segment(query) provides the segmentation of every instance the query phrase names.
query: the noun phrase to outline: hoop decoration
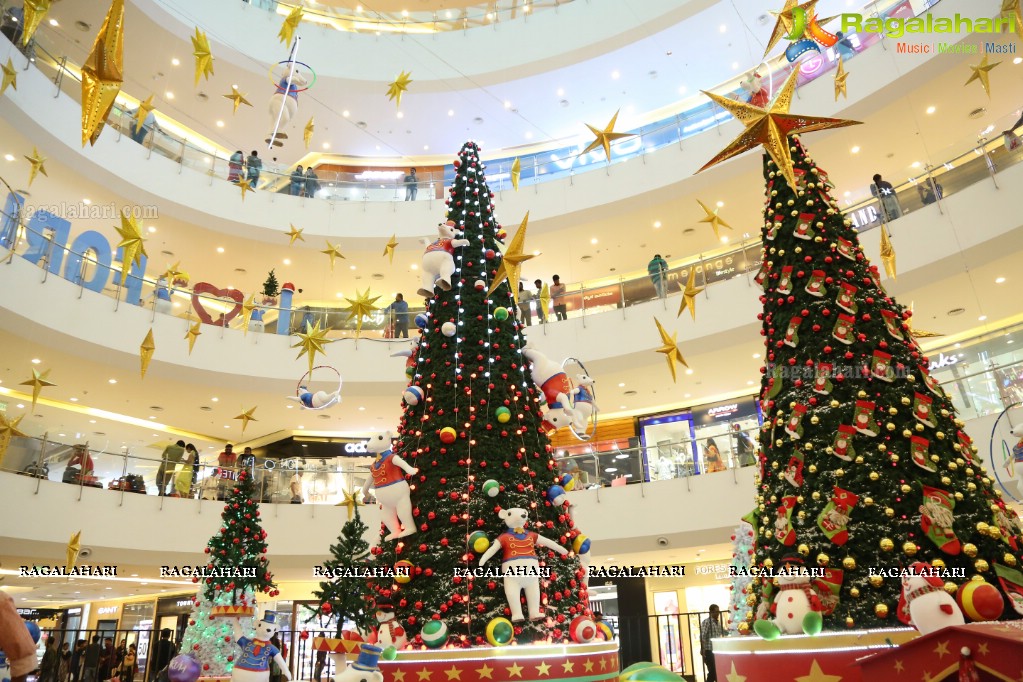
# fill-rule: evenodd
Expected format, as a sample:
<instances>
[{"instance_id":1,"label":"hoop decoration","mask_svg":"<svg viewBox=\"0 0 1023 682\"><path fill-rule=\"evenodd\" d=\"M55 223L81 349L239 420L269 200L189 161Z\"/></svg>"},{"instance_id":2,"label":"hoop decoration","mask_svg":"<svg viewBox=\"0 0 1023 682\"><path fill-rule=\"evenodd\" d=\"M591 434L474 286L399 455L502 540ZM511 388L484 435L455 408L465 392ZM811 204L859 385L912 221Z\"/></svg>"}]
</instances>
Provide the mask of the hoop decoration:
<instances>
[{"instance_id":1,"label":"hoop decoration","mask_svg":"<svg viewBox=\"0 0 1023 682\"><path fill-rule=\"evenodd\" d=\"M280 77L274 77L274 69L279 66L290 68L291 63L304 68L312 75L312 79L306 86L292 89L291 92L296 94L311 89L315 84L317 79L317 75L314 69L308 64L303 62L287 59L271 65L268 71L268 77L274 88L278 88L280 83Z\"/></svg>"},{"instance_id":2,"label":"hoop decoration","mask_svg":"<svg viewBox=\"0 0 1023 682\"><path fill-rule=\"evenodd\" d=\"M599 411L596 401L595 381L589 373L582 361L573 357L568 357L562 363L562 369L567 376L569 363L576 365L581 372L573 375L571 380L573 385L570 397L572 401L572 409L578 417L570 423L569 428L573 435L580 441L587 441L592 439L596 433Z\"/></svg>"},{"instance_id":3,"label":"hoop decoration","mask_svg":"<svg viewBox=\"0 0 1023 682\"><path fill-rule=\"evenodd\" d=\"M989 459L990 469L1000 488L1014 501L1018 503L1023 502L1023 486L1018 485L1023 479L1023 466L1016 459L1017 455L1016 451L1020 445L1013 436L1011 442L1006 442L1005 433L1011 434L1011 422L1000 428L1003 418L1008 422L1007 416L1010 410L1020 407L1023 403L1015 402L1003 410L996 419L993 425L989 442Z\"/></svg>"},{"instance_id":4,"label":"hoop decoration","mask_svg":"<svg viewBox=\"0 0 1023 682\"><path fill-rule=\"evenodd\" d=\"M287 399L300 403L302 409L315 410L324 410L341 403L340 395L343 382L339 371L334 367L323 365L315 367L304 374L297 383L294 396L287 396ZM337 384L336 390L330 393L321 390L314 392L307 387L313 380L312 375L315 370L327 370L336 376Z\"/></svg>"}]
</instances>

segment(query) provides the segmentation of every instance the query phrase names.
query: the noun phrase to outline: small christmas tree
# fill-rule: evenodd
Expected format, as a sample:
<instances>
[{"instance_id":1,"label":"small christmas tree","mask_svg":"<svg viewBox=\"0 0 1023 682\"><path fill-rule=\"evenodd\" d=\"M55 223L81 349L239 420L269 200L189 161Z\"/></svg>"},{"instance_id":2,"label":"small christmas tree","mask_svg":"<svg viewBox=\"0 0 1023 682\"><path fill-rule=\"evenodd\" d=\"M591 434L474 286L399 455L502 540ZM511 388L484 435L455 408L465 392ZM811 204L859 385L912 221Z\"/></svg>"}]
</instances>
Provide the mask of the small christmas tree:
<instances>
[{"instance_id":1,"label":"small christmas tree","mask_svg":"<svg viewBox=\"0 0 1023 682\"><path fill-rule=\"evenodd\" d=\"M279 295L280 291L279 283L275 275L275 270L272 268L263 284L263 296L270 298L275 298Z\"/></svg>"},{"instance_id":2,"label":"small christmas tree","mask_svg":"<svg viewBox=\"0 0 1023 682\"><path fill-rule=\"evenodd\" d=\"M365 598L360 590L352 590L353 577L366 566L365 558L369 555L370 547L363 537L368 527L362 520L356 507L354 516L343 525L337 542L330 547L332 558L323 563L323 567L334 576L330 581L320 581L319 588L313 592L318 604L313 614L306 622L311 622L315 617L328 618L332 615L337 618L336 637L341 638L345 622L352 622L359 632L368 632L374 621Z\"/></svg>"},{"instance_id":3,"label":"small christmas tree","mask_svg":"<svg viewBox=\"0 0 1023 682\"><path fill-rule=\"evenodd\" d=\"M199 660L202 670L201 677L221 677L230 676L234 661L239 650L233 639L233 629L231 619L214 617L211 612L215 606L226 606L231 604L232 595L228 593L220 593L214 601L206 598L201 587L195 598L193 610L190 616L189 625L183 637L180 649L181 653L191 653ZM244 617L238 620L244 630L250 631L254 628L253 617ZM255 603L254 594L250 590L245 596L250 603Z\"/></svg>"},{"instance_id":4,"label":"small christmas tree","mask_svg":"<svg viewBox=\"0 0 1023 682\"><path fill-rule=\"evenodd\" d=\"M731 589L729 611L730 622L729 626L730 632L745 634L748 630L752 612L748 597L753 593L751 585L752 579L749 572L754 552L753 548L755 537L754 527L747 521L742 520L732 536L733 544Z\"/></svg>"}]
</instances>

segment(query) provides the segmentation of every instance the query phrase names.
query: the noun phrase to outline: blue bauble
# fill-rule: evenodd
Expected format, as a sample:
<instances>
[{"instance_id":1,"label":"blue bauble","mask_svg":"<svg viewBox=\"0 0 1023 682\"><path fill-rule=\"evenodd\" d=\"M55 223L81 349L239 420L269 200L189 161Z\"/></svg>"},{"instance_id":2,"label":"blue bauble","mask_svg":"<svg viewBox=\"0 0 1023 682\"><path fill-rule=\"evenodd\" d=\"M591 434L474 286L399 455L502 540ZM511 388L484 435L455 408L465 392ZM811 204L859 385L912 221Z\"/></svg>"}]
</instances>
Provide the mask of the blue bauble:
<instances>
[{"instance_id":1,"label":"blue bauble","mask_svg":"<svg viewBox=\"0 0 1023 682\"><path fill-rule=\"evenodd\" d=\"M428 323L429 317L427 313L423 312L416 315L414 319L415 325L420 329L425 329Z\"/></svg>"},{"instance_id":2,"label":"blue bauble","mask_svg":"<svg viewBox=\"0 0 1023 682\"><path fill-rule=\"evenodd\" d=\"M38 625L34 622L30 621L26 621L26 626L34 642L37 643L39 642L41 635L41 631Z\"/></svg>"},{"instance_id":3,"label":"blue bauble","mask_svg":"<svg viewBox=\"0 0 1023 682\"><path fill-rule=\"evenodd\" d=\"M424 392L419 386L410 386L404 391L403 396L406 403L411 406L417 405L424 397Z\"/></svg>"},{"instance_id":4,"label":"blue bauble","mask_svg":"<svg viewBox=\"0 0 1023 682\"><path fill-rule=\"evenodd\" d=\"M554 485L549 488L547 492L547 498L554 506L559 507L564 505L567 500L567 494L564 488L558 485Z\"/></svg>"}]
</instances>

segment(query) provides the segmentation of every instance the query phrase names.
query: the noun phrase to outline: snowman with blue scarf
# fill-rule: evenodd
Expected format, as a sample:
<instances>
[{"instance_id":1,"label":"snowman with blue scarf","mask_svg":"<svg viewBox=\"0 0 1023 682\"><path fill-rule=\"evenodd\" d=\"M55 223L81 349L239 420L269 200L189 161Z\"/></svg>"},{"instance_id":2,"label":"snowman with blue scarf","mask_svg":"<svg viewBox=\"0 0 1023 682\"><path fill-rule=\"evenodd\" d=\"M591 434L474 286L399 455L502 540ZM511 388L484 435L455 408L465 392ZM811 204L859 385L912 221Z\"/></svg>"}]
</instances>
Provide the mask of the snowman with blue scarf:
<instances>
[{"instance_id":1,"label":"snowman with blue scarf","mask_svg":"<svg viewBox=\"0 0 1023 682\"><path fill-rule=\"evenodd\" d=\"M242 649L242 655L235 660L232 675L233 682L268 682L270 674L270 661L274 660L287 680L291 681L292 675L279 649L269 641L277 633L279 628L275 621L275 613L266 610L264 617L255 624L256 631L253 638L244 636L238 620L232 622L236 642Z\"/></svg>"}]
</instances>

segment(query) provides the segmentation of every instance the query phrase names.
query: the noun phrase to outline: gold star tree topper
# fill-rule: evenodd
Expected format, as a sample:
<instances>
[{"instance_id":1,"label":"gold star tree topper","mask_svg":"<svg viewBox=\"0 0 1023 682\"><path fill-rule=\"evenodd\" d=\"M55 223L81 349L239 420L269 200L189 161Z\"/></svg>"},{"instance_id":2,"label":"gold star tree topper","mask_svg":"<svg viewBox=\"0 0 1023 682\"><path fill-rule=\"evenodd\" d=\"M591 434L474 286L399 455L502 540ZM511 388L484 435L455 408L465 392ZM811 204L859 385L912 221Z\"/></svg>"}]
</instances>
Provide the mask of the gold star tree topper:
<instances>
[{"instance_id":1,"label":"gold star tree topper","mask_svg":"<svg viewBox=\"0 0 1023 682\"><path fill-rule=\"evenodd\" d=\"M146 336L140 345L139 353L141 366L141 379L145 377L147 371L152 358L155 352L156 347L152 328L151 327Z\"/></svg>"},{"instance_id":2,"label":"gold star tree topper","mask_svg":"<svg viewBox=\"0 0 1023 682\"><path fill-rule=\"evenodd\" d=\"M304 229L296 228L293 224L289 224L290 230L284 233L284 234L289 237L289 246L292 246L296 240L305 241L302 234Z\"/></svg>"},{"instance_id":3,"label":"gold star tree topper","mask_svg":"<svg viewBox=\"0 0 1023 682\"><path fill-rule=\"evenodd\" d=\"M303 137L305 148L308 150L312 137L315 127L314 122L314 118L310 117L309 121L307 123L304 128Z\"/></svg>"},{"instance_id":4,"label":"gold star tree topper","mask_svg":"<svg viewBox=\"0 0 1023 682\"><path fill-rule=\"evenodd\" d=\"M188 340L189 348L189 355L191 354L198 336L202 335L201 328L201 322L197 321L192 325L190 326L184 338Z\"/></svg>"},{"instance_id":5,"label":"gold star tree topper","mask_svg":"<svg viewBox=\"0 0 1023 682\"><path fill-rule=\"evenodd\" d=\"M47 157L41 156L36 147L33 147L33 152L32 156L25 156L24 158L29 161L31 165L28 183L30 187L38 173L48 177L45 167L45 162L47 161Z\"/></svg>"},{"instance_id":6,"label":"gold star tree topper","mask_svg":"<svg viewBox=\"0 0 1023 682\"><path fill-rule=\"evenodd\" d=\"M357 509L360 506L365 506L358 499L358 494L360 491L349 492L347 491L343 491L343 500L336 505L346 507L348 512L348 520L352 520L354 514L358 514Z\"/></svg>"},{"instance_id":7,"label":"gold star tree topper","mask_svg":"<svg viewBox=\"0 0 1023 682\"><path fill-rule=\"evenodd\" d=\"M2 96L8 87L12 87L17 91L17 71L10 57L9 56L7 63L1 66L2 70L2 82L0 82L0 96Z\"/></svg>"},{"instance_id":8,"label":"gold star tree topper","mask_svg":"<svg viewBox=\"0 0 1023 682\"><path fill-rule=\"evenodd\" d=\"M141 131L147 117L155 108L153 104L154 95L151 94L146 100L140 103L136 114L135 133L137 134Z\"/></svg>"},{"instance_id":9,"label":"gold star tree topper","mask_svg":"<svg viewBox=\"0 0 1023 682\"><path fill-rule=\"evenodd\" d=\"M797 68L791 74L767 109L732 100L713 93L704 91L709 98L731 113L745 127L739 136L696 172L701 172L728 159L760 146L768 153L792 189L797 191L788 140L788 136L800 133L856 125L861 122L836 118L793 115L788 113L799 72Z\"/></svg>"},{"instance_id":10,"label":"gold star tree topper","mask_svg":"<svg viewBox=\"0 0 1023 682\"><path fill-rule=\"evenodd\" d=\"M32 409L34 410L42 388L56 386L56 384L51 382L47 379L50 369L40 372L36 369L32 367L32 377L19 385L32 386Z\"/></svg>"},{"instance_id":11,"label":"gold star tree topper","mask_svg":"<svg viewBox=\"0 0 1023 682\"><path fill-rule=\"evenodd\" d=\"M770 12L777 20L764 52L765 57L783 36L789 40L797 40L801 35L793 35L793 30L795 26L794 11L798 9L802 11L806 17L812 16L815 12L816 3L820 0L811 0L801 4L796 0L786 0L783 8L778 12Z\"/></svg>"},{"instance_id":12,"label":"gold star tree topper","mask_svg":"<svg viewBox=\"0 0 1023 682\"><path fill-rule=\"evenodd\" d=\"M392 236L386 245L384 250L383 255L389 257L389 261L393 264L393 260L395 252L396 247L398 246L398 242L396 240L396 235L392 234Z\"/></svg>"},{"instance_id":13,"label":"gold star tree topper","mask_svg":"<svg viewBox=\"0 0 1023 682\"><path fill-rule=\"evenodd\" d=\"M389 100L396 100L397 107L400 107L402 94L408 90L408 86L412 81L410 78L410 72L402 71L396 79L396 80L389 84L387 94Z\"/></svg>"},{"instance_id":14,"label":"gold star tree topper","mask_svg":"<svg viewBox=\"0 0 1023 682\"><path fill-rule=\"evenodd\" d=\"M615 132L614 130L619 112L621 110L617 111L603 130L597 128L589 124L585 124L596 137L579 155L584 155L599 146L604 148L606 158L608 163L610 162L610 145L615 140L635 136L632 134Z\"/></svg>"},{"instance_id":15,"label":"gold star tree topper","mask_svg":"<svg viewBox=\"0 0 1023 682\"><path fill-rule=\"evenodd\" d=\"M664 355L669 367L670 372L674 383L677 382L677 378L676 363L680 363L688 368L688 366L677 345L677 332L670 336L655 316L655 322L660 338L661 346L655 351Z\"/></svg>"},{"instance_id":16,"label":"gold star tree topper","mask_svg":"<svg viewBox=\"0 0 1023 682\"><path fill-rule=\"evenodd\" d=\"M325 240L328 247L320 252L326 255L330 258L331 271L333 272L336 258L346 259L339 248L340 244L331 244L329 240Z\"/></svg>"},{"instance_id":17,"label":"gold star tree topper","mask_svg":"<svg viewBox=\"0 0 1023 682\"><path fill-rule=\"evenodd\" d=\"M284 20L280 29L278 37L283 44L287 45L291 45L295 30L296 30L301 22L305 12L301 6L295 6Z\"/></svg>"},{"instance_id":18,"label":"gold star tree topper","mask_svg":"<svg viewBox=\"0 0 1023 682\"><path fill-rule=\"evenodd\" d=\"M373 311L379 309L374 304L380 297L379 295L375 296L370 296L370 289L368 286L366 292L360 295L356 288L356 299L345 298L351 305L347 310L349 314L345 321L349 321L354 317L357 323L356 334L357 339L361 332L363 319L369 317Z\"/></svg>"},{"instance_id":19,"label":"gold star tree topper","mask_svg":"<svg viewBox=\"0 0 1023 682\"><path fill-rule=\"evenodd\" d=\"M682 289L682 298L678 312L677 317L681 316L687 308L690 312L693 320L696 321L696 314L695 307L697 295L703 292L704 288L699 288L695 286L696 270L695 266L691 266L689 270L685 286Z\"/></svg>"},{"instance_id":20,"label":"gold star tree topper","mask_svg":"<svg viewBox=\"0 0 1023 682\"><path fill-rule=\"evenodd\" d=\"M505 249L502 254L501 263L487 293L488 298L502 282L507 281L512 293L514 302L518 305L518 284L520 277L521 264L533 258L533 254L524 253L524 241L526 237L529 215L527 211L518 229Z\"/></svg>"},{"instance_id":21,"label":"gold star tree topper","mask_svg":"<svg viewBox=\"0 0 1023 682\"><path fill-rule=\"evenodd\" d=\"M840 94L847 99L847 83L848 73L845 71L843 59L839 57L834 79L835 101L837 102Z\"/></svg>"},{"instance_id":22,"label":"gold star tree topper","mask_svg":"<svg viewBox=\"0 0 1023 682\"><path fill-rule=\"evenodd\" d=\"M82 91L82 146L88 142L94 145L110 113L123 81L124 0L113 0L102 27L97 35L92 48L81 69Z\"/></svg>"},{"instance_id":23,"label":"gold star tree topper","mask_svg":"<svg viewBox=\"0 0 1023 682\"><path fill-rule=\"evenodd\" d=\"M258 421L253 415L257 408L259 407L257 406L243 412L232 419L243 421L242 422L242 435L250 421Z\"/></svg>"},{"instance_id":24,"label":"gold star tree topper","mask_svg":"<svg viewBox=\"0 0 1023 682\"><path fill-rule=\"evenodd\" d=\"M731 226L720 217L716 209L712 211L708 206L698 199L698 203L705 212L705 216L698 222L710 224L716 237L719 241L721 236L719 230L720 226L731 230Z\"/></svg>"},{"instance_id":25,"label":"gold star tree topper","mask_svg":"<svg viewBox=\"0 0 1023 682\"><path fill-rule=\"evenodd\" d=\"M147 256L144 246L144 240L142 236L141 227L133 213L126 208L121 215L121 225L116 229L121 238L121 242L117 246L122 249L121 279L120 284L124 285L132 263L141 265L142 256Z\"/></svg>"},{"instance_id":26,"label":"gold star tree topper","mask_svg":"<svg viewBox=\"0 0 1023 682\"><path fill-rule=\"evenodd\" d=\"M989 72L1002 63L1000 62L989 63L987 54L985 54L979 64L969 66L972 72L971 75L964 85L967 85L975 80L980 82L986 94L990 99L990 81Z\"/></svg>"},{"instance_id":27,"label":"gold star tree topper","mask_svg":"<svg viewBox=\"0 0 1023 682\"><path fill-rule=\"evenodd\" d=\"M300 359L304 355L308 355L309 370L312 371L315 364L315 353L326 354L325 346L333 340L326 338L327 330L320 327L319 321L314 325L306 322L306 329L305 333L299 332L295 334L300 340L291 346L293 348L302 348L296 360Z\"/></svg>"},{"instance_id":28,"label":"gold star tree topper","mask_svg":"<svg viewBox=\"0 0 1023 682\"><path fill-rule=\"evenodd\" d=\"M214 73L213 64L214 60L206 33L201 31L196 26L195 33L191 38L193 46L193 54L195 62L195 86L198 86L201 77L205 76L207 80Z\"/></svg>"},{"instance_id":29,"label":"gold star tree topper","mask_svg":"<svg viewBox=\"0 0 1023 682\"><path fill-rule=\"evenodd\" d=\"M24 23L22 37L22 45L26 47L32 39L38 27L50 9L52 4L52 0L26 0L23 5Z\"/></svg>"},{"instance_id":30,"label":"gold star tree topper","mask_svg":"<svg viewBox=\"0 0 1023 682\"><path fill-rule=\"evenodd\" d=\"M236 86L232 86L232 92L221 96L233 101L233 114L235 114L241 104L252 107L252 105L246 98L245 94L240 92Z\"/></svg>"}]
</instances>

